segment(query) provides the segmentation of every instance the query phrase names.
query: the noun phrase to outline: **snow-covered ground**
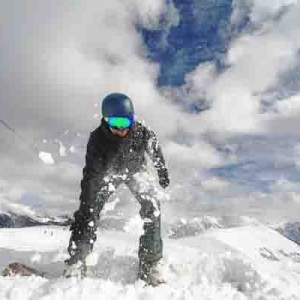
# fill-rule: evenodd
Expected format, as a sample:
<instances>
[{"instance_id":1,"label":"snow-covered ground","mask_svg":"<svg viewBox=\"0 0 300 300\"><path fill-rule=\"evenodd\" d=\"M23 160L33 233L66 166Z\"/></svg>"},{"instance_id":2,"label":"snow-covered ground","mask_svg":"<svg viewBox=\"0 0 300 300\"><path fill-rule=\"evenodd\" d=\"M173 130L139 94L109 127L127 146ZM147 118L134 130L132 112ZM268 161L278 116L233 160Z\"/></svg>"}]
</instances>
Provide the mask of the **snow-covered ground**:
<instances>
[{"instance_id":1,"label":"snow-covered ground","mask_svg":"<svg viewBox=\"0 0 300 300\"><path fill-rule=\"evenodd\" d=\"M168 283L155 288L144 287L142 282L136 278L138 264L137 251L139 234L130 232L108 231L102 230L98 232L98 239L95 245L95 249L88 259L89 271L89 277L82 280L76 279L66 279L61 276L64 267L63 261L67 256L66 248L68 243L69 233L68 228L51 226L0 230L0 269L10 262L19 261L48 272L48 279L34 276L28 277L0 277L0 300L34 300L41 299L45 300L68 299L120 299L124 300L151 299L189 299L233 299L237 300L248 299L300 299L300 291L298 285L300 281L300 247L274 230L262 225L249 225L228 229L215 228L197 236L174 239L164 238L164 258L160 269Z\"/></svg>"}]
</instances>

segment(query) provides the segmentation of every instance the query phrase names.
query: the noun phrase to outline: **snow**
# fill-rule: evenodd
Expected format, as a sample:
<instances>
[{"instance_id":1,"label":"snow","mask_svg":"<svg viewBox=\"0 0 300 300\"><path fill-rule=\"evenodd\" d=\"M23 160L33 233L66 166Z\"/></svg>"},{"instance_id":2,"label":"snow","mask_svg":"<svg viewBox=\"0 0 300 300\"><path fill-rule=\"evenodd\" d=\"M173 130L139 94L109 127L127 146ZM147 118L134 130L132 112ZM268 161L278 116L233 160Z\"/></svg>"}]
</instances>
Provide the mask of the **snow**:
<instances>
[{"instance_id":1,"label":"snow","mask_svg":"<svg viewBox=\"0 0 300 300\"><path fill-rule=\"evenodd\" d=\"M156 288L143 286L143 282L136 278L138 263L137 253L139 233L134 230L126 232L100 230L93 252L88 258L89 276L81 280L74 278L66 279L61 276L64 266L63 260L68 257L66 250L70 233L68 228L50 226L16 229L0 229L0 269L10 262L19 261L48 272L48 278L32 277L0 277L0 299L9 300L40 299L44 300L67 299L120 299L124 300L153 299L172 299L176 300L207 299L237 300L252 299L300 299L300 293L298 286L300 278L300 249L298 245L282 236L274 230L261 225L249 225L230 229L214 229L194 237L186 237L174 240L164 237L164 255L160 269L167 283ZM133 222L137 222L136 217Z\"/></svg>"},{"instance_id":2,"label":"snow","mask_svg":"<svg viewBox=\"0 0 300 300\"><path fill-rule=\"evenodd\" d=\"M59 150L60 156L63 156L61 157L66 156L67 156L66 149L66 148L61 141L57 142L59 143Z\"/></svg>"},{"instance_id":3,"label":"snow","mask_svg":"<svg viewBox=\"0 0 300 300\"><path fill-rule=\"evenodd\" d=\"M50 165L54 164L55 163L53 158L51 154L52 153L44 152L40 152L39 155L39 157L45 164Z\"/></svg>"},{"instance_id":4,"label":"snow","mask_svg":"<svg viewBox=\"0 0 300 300\"><path fill-rule=\"evenodd\" d=\"M41 254L39 253L35 253L31 258L31 262L34 263L39 262L41 258Z\"/></svg>"},{"instance_id":5,"label":"snow","mask_svg":"<svg viewBox=\"0 0 300 300\"><path fill-rule=\"evenodd\" d=\"M76 151L76 149L74 145L72 145L69 149L69 150L71 153L75 153Z\"/></svg>"},{"instance_id":6,"label":"snow","mask_svg":"<svg viewBox=\"0 0 300 300\"><path fill-rule=\"evenodd\" d=\"M114 210L116 206L120 201L121 200L117 197L113 200L111 200L107 202L106 203L101 213L105 215L107 212L112 211Z\"/></svg>"},{"instance_id":7,"label":"snow","mask_svg":"<svg viewBox=\"0 0 300 300\"><path fill-rule=\"evenodd\" d=\"M111 192L114 192L116 189L114 185L112 185L114 184L110 182L108 186L108 190Z\"/></svg>"},{"instance_id":8,"label":"snow","mask_svg":"<svg viewBox=\"0 0 300 300\"><path fill-rule=\"evenodd\" d=\"M136 233L137 234L143 234L144 230L143 229L144 222L141 218L140 215L136 215L135 217L131 218L130 219L124 226L124 231L129 233L132 232Z\"/></svg>"}]
</instances>

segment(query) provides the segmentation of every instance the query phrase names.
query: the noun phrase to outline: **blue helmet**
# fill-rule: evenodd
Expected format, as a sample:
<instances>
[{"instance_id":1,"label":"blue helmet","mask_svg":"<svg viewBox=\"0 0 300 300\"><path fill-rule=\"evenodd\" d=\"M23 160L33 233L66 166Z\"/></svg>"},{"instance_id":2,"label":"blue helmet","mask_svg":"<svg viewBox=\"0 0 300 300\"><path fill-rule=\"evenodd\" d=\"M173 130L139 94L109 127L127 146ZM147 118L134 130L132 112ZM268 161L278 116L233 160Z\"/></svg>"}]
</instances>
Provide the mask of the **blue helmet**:
<instances>
[{"instance_id":1,"label":"blue helmet","mask_svg":"<svg viewBox=\"0 0 300 300\"><path fill-rule=\"evenodd\" d=\"M103 99L102 104L102 114L104 118L111 117L124 117L133 118L134 116L134 108L132 102L130 98L124 94L120 93L113 93L108 95Z\"/></svg>"}]
</instances>

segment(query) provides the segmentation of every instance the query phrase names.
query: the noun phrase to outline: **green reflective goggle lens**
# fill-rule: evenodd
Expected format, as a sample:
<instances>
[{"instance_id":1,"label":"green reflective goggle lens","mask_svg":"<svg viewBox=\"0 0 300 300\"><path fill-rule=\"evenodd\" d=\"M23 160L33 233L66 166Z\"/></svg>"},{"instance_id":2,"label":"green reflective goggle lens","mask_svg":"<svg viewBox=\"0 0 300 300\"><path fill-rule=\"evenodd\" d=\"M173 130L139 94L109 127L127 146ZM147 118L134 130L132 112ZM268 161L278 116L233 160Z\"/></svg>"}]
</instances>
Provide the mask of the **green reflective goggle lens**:
<instances>
[{"instance_id":1,"label":"green reflective goggle lens","mask_svg":"<svg viewBox=\"0 0 300 300\"><path fill-rule=\"evenodd\" d=\"M110 125L108 126L118 128L122 129L126 129L129 128L132 124L132 119L125 117L107 117L109 118L105 118L105 121Z\"/></svg>"}]
</instances>

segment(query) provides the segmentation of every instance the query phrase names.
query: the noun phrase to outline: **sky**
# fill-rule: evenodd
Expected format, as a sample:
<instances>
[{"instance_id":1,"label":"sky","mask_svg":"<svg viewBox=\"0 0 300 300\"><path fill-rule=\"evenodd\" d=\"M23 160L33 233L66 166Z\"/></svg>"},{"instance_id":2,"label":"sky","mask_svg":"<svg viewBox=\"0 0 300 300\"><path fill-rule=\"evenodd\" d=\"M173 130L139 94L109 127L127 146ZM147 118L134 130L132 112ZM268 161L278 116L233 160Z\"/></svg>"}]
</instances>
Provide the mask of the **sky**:
<instances>
[{"instance_id":1,"label":"sky","mask_svg":"<svg viewBox=\"0 0 300 300\"><path fill-rule=\"evenodd\" d=\"M45 3L36 0L0 2L1 39L0 74L1 103L0 122L0 207L2 211L21 210L27 213L52 215L71 214L77 208L87 137L99 125L101 116L100 107L101 99L110 92L124 92L132 98L138 117L154 130L159 138L171 176L171 184L162 197L166 219L176 218L185 215L247 215L268 222L297 219L300 202L299 193L300 169L300 100L299 19L300 3L295 0L231 0L191 0L187 1L165 0L126 1L114 0L104 3L97 1L49 1ZM129 192L121 188L115 195L122 198L116 209L120 213L132 215L137 206ZM40 152L51 153L55 164L45 164L39 157Z\"/></svg>"}]
</instances>

